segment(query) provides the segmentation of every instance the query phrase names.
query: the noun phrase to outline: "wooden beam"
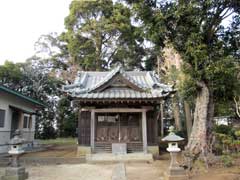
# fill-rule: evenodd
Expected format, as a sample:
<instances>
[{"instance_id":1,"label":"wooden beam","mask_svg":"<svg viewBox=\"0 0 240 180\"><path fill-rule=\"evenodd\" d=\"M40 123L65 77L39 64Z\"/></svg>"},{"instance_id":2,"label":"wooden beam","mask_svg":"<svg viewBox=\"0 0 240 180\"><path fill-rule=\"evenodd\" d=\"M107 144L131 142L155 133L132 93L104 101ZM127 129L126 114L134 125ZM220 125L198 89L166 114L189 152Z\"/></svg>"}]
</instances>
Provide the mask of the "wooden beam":
<instances>
[{"instance_id":1,"label":"wooden beam","mask_svg":"<svg viewBox=\"0 0 240 180\"><path fill-rule=\"evenodd\" d=\"M141 112L144 110L141 108L137 109L139 108L103 108L101 109L94 109L95 114L96 113L100 113L113 112L121 113L122 111L122 113L127 112L125 113L130 112ZM144 109L146 111L150 109Z\"/></svg>"}]
</instances>

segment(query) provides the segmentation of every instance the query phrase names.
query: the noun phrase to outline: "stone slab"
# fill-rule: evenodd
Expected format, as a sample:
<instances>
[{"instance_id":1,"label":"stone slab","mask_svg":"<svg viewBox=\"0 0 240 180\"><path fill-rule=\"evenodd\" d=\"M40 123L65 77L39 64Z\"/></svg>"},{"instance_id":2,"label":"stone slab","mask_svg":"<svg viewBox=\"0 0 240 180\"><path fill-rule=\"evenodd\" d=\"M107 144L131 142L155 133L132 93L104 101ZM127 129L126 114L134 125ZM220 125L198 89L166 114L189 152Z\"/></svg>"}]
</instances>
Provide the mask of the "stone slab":
<instances>
[{"instance_id":1,"label":"stone slab","mask_svg":"<svg viewBox=\"0 0 240 180\"><path fill-rule=\"evenodd\" d=\"M115 168L113 170L112 176L112 180L127 180L126 171L125 165L122 163L118 163L120 164L117 164Z\"/></svg>"},{"instance_id":2,"label":"stone slab","mask_svg":"<svg viewBox=\"0 0 240 180\"><path fill-rule=\"evenodd\" d=\"M112 143L112 153L115 154L127 154L127 144L125 143Z\"/></svg>"}]
</instances>

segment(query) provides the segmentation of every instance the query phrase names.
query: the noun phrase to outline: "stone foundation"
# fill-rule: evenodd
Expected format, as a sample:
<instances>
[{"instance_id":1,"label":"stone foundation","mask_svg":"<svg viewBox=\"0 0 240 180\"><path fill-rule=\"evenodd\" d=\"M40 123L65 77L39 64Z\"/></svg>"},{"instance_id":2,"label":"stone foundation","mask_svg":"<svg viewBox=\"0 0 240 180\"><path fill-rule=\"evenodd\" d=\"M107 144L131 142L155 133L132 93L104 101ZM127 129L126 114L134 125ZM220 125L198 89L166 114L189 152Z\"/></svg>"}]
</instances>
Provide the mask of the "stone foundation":
<instances>
[{"instance_id":1,"label":"stone foundation","mask_svg":"<svg viewBox=\"0 0 240 180\"><path fill-rule=\"evenodd\" d=\"M186 180L188 179L186 173L186 171L181 167L171 167L173 168L169 168L167 173L165 173L165 180Z\"/></svg>"},{"instance_id":2,"label":"stone foundation","mask_svg":"<svg viewBox=\"0 0 240 180\"><path fill-rule=\"evenodd\" d=\"M26 172L24 167L8 167L6 170L5 174L6 175L2 176L1 180L24 180L28 178L28 173Z\"/></svg>"},{"instance_id":3,"label":"stone foundation","mask_svg":"<svg viewBox=\"0 0 240 180\"><path fill-rule=\"evenodd\" d=\"M164 180L188 180L188 177L185 175L177 175L177 176L165 174Z\"/></svg>"},{"instance_id":4,"label":"stone foundation","mask_svg":"<svg viewBox=\"0 0 240 180\"><path fill-rule=\"evenodd\" d=\"M153 158L152 154L148 153L149 154L141 153L136 153L120 154L116 155L109 153L102 153L98 154L88 154L86 155L86 159L87 163L104 163L129 162L145 162L143 163L149 162L153 162Z\"/></svg>"},{"instance_id":5,"label":"stone foundation","mask_svg":"<svg viewBox=\"0 0 240 180\"><path fill-rule=\"evenodd\" d=\"M77 157L84 156L87 154L91 154L91 147L89 146L78 146L77 149Z\"/></svg>"}]
</instances>

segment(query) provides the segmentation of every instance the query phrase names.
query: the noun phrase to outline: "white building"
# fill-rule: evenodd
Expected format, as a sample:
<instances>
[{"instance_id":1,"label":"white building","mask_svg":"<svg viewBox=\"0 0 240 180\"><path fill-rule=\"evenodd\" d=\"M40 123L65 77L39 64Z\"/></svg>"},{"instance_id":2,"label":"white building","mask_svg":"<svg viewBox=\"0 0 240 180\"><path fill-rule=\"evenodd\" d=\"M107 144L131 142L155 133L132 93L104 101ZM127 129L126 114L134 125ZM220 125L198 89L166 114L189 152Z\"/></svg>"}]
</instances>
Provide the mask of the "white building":
<instances>
[{"instance_id":1,"label":"white building","mask_svg":"<svg viewBox=\"0 0 240 180\"><path fill-rule=\"evenodd\" d=\"M8 151L9 146L8 143L9 141L16 129L20 129L22 133L23 138L26 139L26 144L28 145L32 145L34 138L35 128L36 110L44 106L45 105L29 97L23 95L4 86L0 85L0 153L4 153Z\"/></svg>"}]
</instances>

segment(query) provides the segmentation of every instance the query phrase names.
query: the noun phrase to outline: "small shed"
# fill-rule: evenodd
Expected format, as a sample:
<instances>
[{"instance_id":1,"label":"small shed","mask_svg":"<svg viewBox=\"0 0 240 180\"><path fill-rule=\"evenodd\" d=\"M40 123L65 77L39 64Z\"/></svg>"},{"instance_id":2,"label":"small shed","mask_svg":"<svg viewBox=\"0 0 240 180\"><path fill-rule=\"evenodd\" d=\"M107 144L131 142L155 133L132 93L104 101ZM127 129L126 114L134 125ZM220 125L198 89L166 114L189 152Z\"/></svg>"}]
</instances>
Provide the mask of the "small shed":
<instances>
[{"instance_id":1,"label":"small shed","mask_svg":"<svg viewBox=\"0 0 240 180\"><path fill-rule=\"evenodd\" d=\"M0 85L0 153L6 153L9 149L9 143L8 145L9 140L13 137L14 133L17 129L21 130L22 135L25 140L26 140L26 144L27 146L31 146L33 144L35 131L36 113L37 110L46 106L42 103L30 97L24 95L18 92L8 88L2 85Z\"/></svg>"},{"instance_id":2,"label":"small shed","mask_svg":"<svg viewBox=\"0 0 240 180\"><path fill-rule=\"evenodd\" d=\"M72 97L72 104L79 109L78 126L78 136L79 152L84 154L87 153L112 152L113 144L119 143L124 144L127 149L127 152L153 152L158 153L158 139L160 126L159 122L162 116L160 107L164 100L174 93L173 87L162 83L156 74L152 71L126 71L120 66L119 66L108 72L89 72L83 71L79 72L73 84L64 86L62 89Z\"/></svg>"}]
</instances>

